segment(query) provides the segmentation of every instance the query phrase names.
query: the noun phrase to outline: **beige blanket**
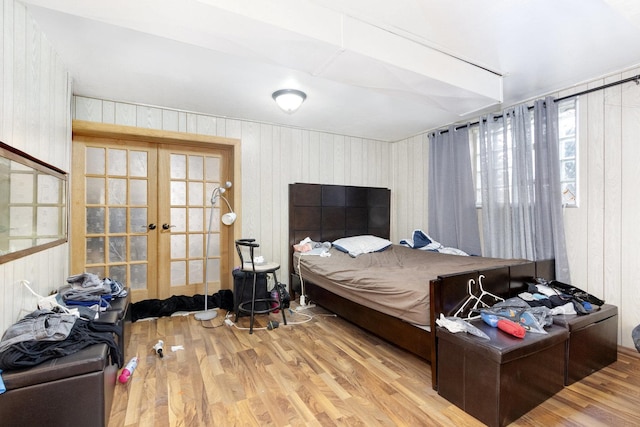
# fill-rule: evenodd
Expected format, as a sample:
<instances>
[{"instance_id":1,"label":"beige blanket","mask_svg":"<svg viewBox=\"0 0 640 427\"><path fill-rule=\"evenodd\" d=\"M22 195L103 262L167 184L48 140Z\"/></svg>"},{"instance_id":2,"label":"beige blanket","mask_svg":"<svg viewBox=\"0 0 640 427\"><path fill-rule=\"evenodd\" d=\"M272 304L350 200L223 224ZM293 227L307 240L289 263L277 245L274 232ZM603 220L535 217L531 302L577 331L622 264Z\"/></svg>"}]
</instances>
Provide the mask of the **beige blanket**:
<instances>
[{"instance_id":1,"label":"beige blanket","mask_svg":"<svg viewBox=\"0 0 640 427\"><path fill-rule=\"evenodd\" d=\"M515 260L452 255L414 249L398 245L393 245L382 252L359 255L356 259L334 248L330 250L331 257L294 254L294 267L303 280L311 282L345 298L373 309L417 325L429 326L429 282L439 276L491 268L515 264Z\"/></svg>"}]
</instances>

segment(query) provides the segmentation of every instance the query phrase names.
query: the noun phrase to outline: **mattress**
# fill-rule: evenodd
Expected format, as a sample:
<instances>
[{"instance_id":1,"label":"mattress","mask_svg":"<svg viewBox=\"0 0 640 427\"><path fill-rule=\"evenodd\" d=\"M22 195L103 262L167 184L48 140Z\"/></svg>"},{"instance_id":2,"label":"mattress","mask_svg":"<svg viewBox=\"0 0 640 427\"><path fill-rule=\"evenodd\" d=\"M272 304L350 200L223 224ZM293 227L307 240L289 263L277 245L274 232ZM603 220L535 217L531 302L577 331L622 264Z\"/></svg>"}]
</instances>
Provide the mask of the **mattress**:
<instances>
[{"instance_id":1,"label":"mattress","mask_svg":"<svg viewBox=\"0 0 640 427\"><path fill-rule=\"evenodd\" d=\"M354 258L334 248L329 249L330 257L294 253L294 268L304 282L310 282L346 299L413 324L423 326L429 326L429 283L440 276L517 264L518 260L453 255L408 248L400 245L393 245L381 252L362 254Z\"/></svg>"}]
</instances>

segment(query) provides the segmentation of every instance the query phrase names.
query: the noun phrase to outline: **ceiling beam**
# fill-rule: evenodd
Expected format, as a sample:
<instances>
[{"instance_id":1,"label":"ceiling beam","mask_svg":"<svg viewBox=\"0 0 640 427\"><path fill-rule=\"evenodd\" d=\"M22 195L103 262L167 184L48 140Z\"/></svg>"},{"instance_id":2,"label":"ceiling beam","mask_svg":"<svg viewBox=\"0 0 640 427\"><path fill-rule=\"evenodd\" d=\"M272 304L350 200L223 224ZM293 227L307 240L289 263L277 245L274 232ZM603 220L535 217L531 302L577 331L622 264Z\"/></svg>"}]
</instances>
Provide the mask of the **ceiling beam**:
<instances>
[{"instance_id":1,"label":"ceiling beam","mask_svg":"<svg viewBox=\"0 0 640 427\"><path fill-rule=\"evenodd\" d=\"M482 97L488 98L489 104L503 102L502 76L470 62L463 60L422 43L407 38L370 23L334 11L305 0L271 0L267 2L260 0L196 0L202 3L295 33L300 36L308 37L335 46L332 56L323 61L323 68L338 58L342 52L349 51L392 66L415 73L430 79L447 84Z\"/></svg>"}]
</instances>

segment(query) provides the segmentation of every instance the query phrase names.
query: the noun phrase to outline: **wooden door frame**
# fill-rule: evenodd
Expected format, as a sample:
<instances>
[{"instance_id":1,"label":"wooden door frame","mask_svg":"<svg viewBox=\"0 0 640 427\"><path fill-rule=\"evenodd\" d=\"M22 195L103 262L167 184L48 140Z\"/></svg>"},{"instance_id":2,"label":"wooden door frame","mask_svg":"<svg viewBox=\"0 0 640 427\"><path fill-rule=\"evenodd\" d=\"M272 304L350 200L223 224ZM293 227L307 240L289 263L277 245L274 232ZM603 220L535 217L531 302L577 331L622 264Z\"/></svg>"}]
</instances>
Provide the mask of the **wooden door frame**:
<instances>
[{"instance_id":1,"label":"wooden door frame","mask_svg":"<svg viewBox=\"0 0 640 427\"><path fill-rule=\"evenodd\" d=\"M237 139L170 131L142 128L76 120L72 120L72 137L77 136L97 137L115 139L123 139L160 144L171 144L198 147L204 146L224 152L229 159L228 169L231 175L227 179L233 182L233 191L227 196L237 215L237 219L231 227L230 239L221 246L221 257L227 257L228 261L229 271L221 271L221 281L220 285L222 289L232 289L231 271L235 258L235 240L241 238L242 230L241 220L242 216L241 196L242 192L241 167L241 141ZM72 208L82 208L75 203L72 203ZM73 190L69 197L74 200Z\"/></svg>"}]
</instances>

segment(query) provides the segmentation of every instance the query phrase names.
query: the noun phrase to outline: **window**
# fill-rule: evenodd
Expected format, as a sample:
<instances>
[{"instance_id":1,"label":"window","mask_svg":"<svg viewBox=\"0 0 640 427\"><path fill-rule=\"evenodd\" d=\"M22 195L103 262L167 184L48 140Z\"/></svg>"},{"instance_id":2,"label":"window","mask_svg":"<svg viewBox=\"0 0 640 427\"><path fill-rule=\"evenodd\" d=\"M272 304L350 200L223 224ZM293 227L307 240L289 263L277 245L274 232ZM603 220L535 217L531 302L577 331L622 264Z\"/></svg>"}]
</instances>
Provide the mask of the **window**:
<instances>
[{"instance_id":1,"label":"window","mask_svg":"<svg viewBox=\"0 0 640 427\"><path fill-rule=\"evenodd\" d=\"M8 145L0 142L0 264L62 244L67 241L67 174L62 171Z\"/></svg>"},{"instance_id":2,"label":"window","mask_svg":"<svg viewBox=\"0 0 640 427\"><path fill-rule=\"evenodd\" d=\"M578 150L577 127L577 98L571 98L561 101L558 105L559 158L560 162L560 175L563 206L577 206L577 156ZM469 131L471 155L475 158L474 171L476 194L476 207L482 207L481 171L479 141L479 126L473 126ZM511 141L507 136L508 156L505 160L509 163L508 168L511 169L511 162L510 153ZM510 187L511 183L502 183ZM533 128L533 113L531 119ZM496 131L502 133L501 129Z\"/></svg>"},{"instance_id":3,"label":"window","mask_svg":"<svg viewBox=\"0 0 640 427\"><path fill-rule=\"evenodd\" d=\"M578 169L577 156L578 151L577 126L577 98L571 98L558 103L558 110L559 148L560 174L563 205L577 207L577 173Z\"/></svg>"}]
</instances>

